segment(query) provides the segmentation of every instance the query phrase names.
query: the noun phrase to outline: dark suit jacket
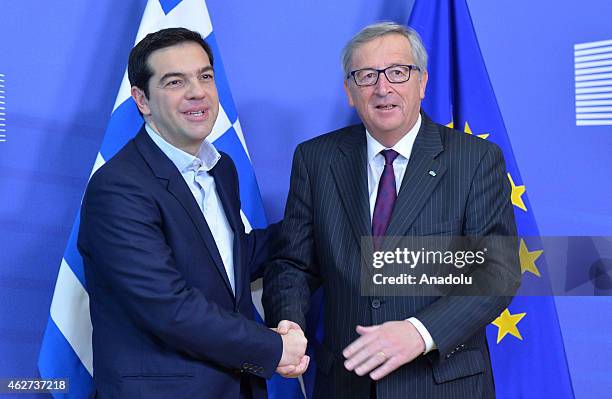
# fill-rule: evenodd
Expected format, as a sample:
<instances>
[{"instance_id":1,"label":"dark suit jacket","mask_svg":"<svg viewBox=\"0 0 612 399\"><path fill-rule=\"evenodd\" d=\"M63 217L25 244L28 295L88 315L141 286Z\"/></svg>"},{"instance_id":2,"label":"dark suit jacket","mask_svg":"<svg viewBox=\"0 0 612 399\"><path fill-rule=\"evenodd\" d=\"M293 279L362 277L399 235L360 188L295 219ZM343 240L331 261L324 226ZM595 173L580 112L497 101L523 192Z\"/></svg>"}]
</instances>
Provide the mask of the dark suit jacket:
<instances>
[{"instance_id":1,"label":"dark suit jacket","mask_svg":"<svg viewBox=\"0 0 612 399\"><path fill-rule=\"evenodd\" d=\"M232 292L220 255L202 212L177 168L149 137L143 127L137 136L94 174L88 186L82 206L78 246L84 260L93 331L94 379L99 398L160 398L238 398L242 378L250 382L255 398L266 398L264 377L271 377L281 357L282 343L280 336L254 321L249 277L267 257L266 232L260 230L245 234L241 218L235 166L225 153L212 171L218 193L234 234L234 260L236 297Z\"/></svg>"},{"instance_id":2,"label":"dark suit jacket","mask_svg":"<svg viewBox=\"0 0 612 399\"><path fill-rule=\"evenodd\" d=\"M494 387L484 328L509 304L510 297L462 296L429 297L403 296L368 297L361 294L360 238L371 235L371 227L367 183L366 141L364 125L355 125L321 136L299 145L295 152L290 187L280 241L271 264L265 269L263 301L269 325L276 325L280 319L291 319L304 327L311 292L322 284L324 291L324 343L318 347L315 398L369 398L370 379L345 370L341 351L358 337L354 326L378 324L388 321L417 317L429 331L438 349L403 366L377 383L378 398L459 398L494 397ZM516 232L509 186L502 154L496 145L434 123L423 114L422 126L417 136L387 232L388 236L434 235L515 236ZM486 266L492 274L505 282L501 295L514 295L520 276L516 250L502 262L492 259Z\"/></svg>"}]
</instances>

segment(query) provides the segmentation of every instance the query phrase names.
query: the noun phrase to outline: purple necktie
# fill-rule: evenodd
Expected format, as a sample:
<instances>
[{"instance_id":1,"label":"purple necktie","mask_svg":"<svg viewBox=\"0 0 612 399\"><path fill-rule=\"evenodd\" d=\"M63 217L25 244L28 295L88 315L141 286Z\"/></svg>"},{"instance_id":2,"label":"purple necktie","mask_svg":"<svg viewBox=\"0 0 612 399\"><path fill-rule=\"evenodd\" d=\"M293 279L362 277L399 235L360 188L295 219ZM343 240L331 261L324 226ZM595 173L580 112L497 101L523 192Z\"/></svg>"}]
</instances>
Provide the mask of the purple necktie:
<instances>
[{"instance_id":1,"label":"purple necktie","mask_svg":"<svg viewBox=\"0 0 612 399\"><path fill-rule=\"evenodd\" d=\"M393 162L399 154L393 150L384 150L380 152L385 157L385 165L379 183L372 221L372 233L374 237L374 243L375 249L379 248L380 241L379 238L385 235L387 229L390 222L395 201L397 196L395 180L395 176L393 168Z\"/></svg>"}]
</instances>

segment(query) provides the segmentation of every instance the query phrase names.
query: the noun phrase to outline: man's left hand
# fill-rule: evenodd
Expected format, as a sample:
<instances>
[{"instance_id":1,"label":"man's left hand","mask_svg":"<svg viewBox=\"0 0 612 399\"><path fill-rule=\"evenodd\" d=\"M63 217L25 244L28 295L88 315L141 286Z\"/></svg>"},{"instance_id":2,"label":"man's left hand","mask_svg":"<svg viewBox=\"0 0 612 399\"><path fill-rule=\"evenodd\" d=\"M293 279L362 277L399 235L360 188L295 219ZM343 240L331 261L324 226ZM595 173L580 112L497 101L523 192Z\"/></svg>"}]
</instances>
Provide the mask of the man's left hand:
<instances>
[{"instance_id":1,"label":"man's left hand","mask_svg":"<svg viewBox=\"0 0 612 399\"><path fill-rule=\"evenodd\" d=\"M393 321L368 327L357 326L356 330L361 336L344 349L343 354L346 360L344 364L347 370L353 371L360 376L370 373L370 377L374 380L379 380L398 368L414 359L424 352L425 346L423 339L415 327L408 321Z\"/></svg>"}]
</instances>

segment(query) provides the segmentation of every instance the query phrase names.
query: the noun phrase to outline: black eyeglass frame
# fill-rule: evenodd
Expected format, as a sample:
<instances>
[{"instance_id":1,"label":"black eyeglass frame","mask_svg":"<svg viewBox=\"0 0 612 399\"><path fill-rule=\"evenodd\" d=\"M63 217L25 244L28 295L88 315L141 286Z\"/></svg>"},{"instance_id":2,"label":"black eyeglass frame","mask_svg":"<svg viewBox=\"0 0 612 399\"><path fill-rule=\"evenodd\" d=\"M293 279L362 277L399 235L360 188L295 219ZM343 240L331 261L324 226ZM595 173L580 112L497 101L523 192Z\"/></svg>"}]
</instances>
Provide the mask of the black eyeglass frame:
<instances>
[{"instance_id":1,"label":"black eyeglass frame","mask_svg":"<svg viewBox=\"0 0 612 399\"><path fill-rule=\"evenodd\" d=\"M373 86L377 84L381 73L383 73L389 83L394 84L399 84L404 83L410 80L412 70L421 71L421 68L413 64L397 64L389 66L383 69L369 68L365 68L354 70L349 72L347 79L352 76L355 83L358 87L364 87ZM386 71L397 66L402 67L407 67L409 70L407 79L399 82L392 82L387 75ZM371 84L359 84L356 79L355 74L359 72L364 70L377 72L376 80Z\"/></svg>"}]
</instances>

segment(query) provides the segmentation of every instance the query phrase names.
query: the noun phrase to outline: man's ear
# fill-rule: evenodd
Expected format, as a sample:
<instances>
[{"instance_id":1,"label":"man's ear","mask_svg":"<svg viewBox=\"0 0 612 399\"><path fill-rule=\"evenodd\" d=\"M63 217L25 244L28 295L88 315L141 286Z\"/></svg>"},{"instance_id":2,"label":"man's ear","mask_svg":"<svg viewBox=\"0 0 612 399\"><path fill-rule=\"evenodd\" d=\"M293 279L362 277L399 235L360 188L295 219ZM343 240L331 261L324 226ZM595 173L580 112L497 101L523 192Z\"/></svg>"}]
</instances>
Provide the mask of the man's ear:
<instances>
[{"instance_id":1,"label":"man's ear","mask_svg":"<svg viewBox=\"0 0 612 399\"><path fill-rule=\"evenodd\" d=\"M425 92L428 80L428 73L429 72L426 71L422 72L419 81L419 85L420 97L422 101L425 97Z\"/></svg>"},{"instance_id":2,"label":"man's ear","mask_svg":"<svg viewBox=\"0 0 612 399\"><path fill-rule=\"evenodd\" d=\"M349 82L348 79L345 79L343 87L348 99L350 107L354 107L354 103L352 97L349 86Z\"/></svg>"},{"instance_id":3,"label":"man's ear","mask_svg":"<svg viewBox=\"0 0 612 399\"><path fill-rule=\"evenodd\" d=\"M147 116L151 114L150 109L148 104L148 100L143 90L135 86L131 86L131 96L135 102L138 108L143 115L143 116Z\"/></svg>"}]
</instances>

